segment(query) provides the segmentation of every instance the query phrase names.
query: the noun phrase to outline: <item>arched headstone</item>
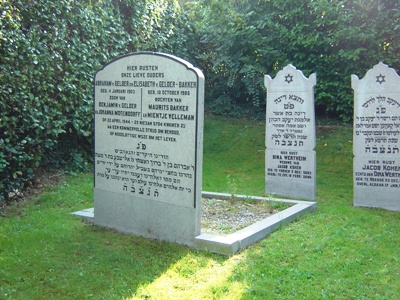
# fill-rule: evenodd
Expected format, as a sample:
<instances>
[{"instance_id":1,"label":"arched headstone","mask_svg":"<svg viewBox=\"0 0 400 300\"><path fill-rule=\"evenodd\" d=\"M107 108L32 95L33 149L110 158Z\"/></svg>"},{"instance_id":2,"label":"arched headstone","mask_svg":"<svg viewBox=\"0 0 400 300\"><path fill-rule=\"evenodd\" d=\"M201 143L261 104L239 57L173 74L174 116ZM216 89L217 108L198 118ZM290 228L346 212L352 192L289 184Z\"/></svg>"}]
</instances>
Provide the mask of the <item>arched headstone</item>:
<instances>
[{"instance_id":1,"label":"arched headstone","mask_svg":"<svg viewBox=\"0 0 400 300\"><path fill-rule=\"evenodd\" d=\"M393 210L400 210L400 124L400 79L395 70L380 62L367 72L363 79L359 79L356 75L352 75L351 79L354 92L354 112L353 145L354 160L353 164L354 178L354 206L378 207Z\"/></svg>"},{"instance_id":2,"label":"arched headstone","mask_svg":"<svg viewBox=\"0 0 400 300\"><path fill-rule=\"evenodd\" d=\"M314 150L316 142L315 127L314 95L313 88L316 83L316 76L314 72L308 79L292 65L288 65L272 79L269 75L265 75L265 85L267 89L266 132L266 193L311 200L316 200L316 155Z\"/></svg>"},{"instance_id":3,"label":"arched headstone","mask_svg":"<svg viewBox=\"0 0 400 300\"><path fill-rule=\"evenodd\" d=\"M177 57L161 53L139 52L120 57L109 63L95 74L95 151L94 224L115 229L119 231L194 246L194 238L200 234L200 217L202 170L204 86L204 78L202 72L187 62Z\"/></svg>"}]
</instances>

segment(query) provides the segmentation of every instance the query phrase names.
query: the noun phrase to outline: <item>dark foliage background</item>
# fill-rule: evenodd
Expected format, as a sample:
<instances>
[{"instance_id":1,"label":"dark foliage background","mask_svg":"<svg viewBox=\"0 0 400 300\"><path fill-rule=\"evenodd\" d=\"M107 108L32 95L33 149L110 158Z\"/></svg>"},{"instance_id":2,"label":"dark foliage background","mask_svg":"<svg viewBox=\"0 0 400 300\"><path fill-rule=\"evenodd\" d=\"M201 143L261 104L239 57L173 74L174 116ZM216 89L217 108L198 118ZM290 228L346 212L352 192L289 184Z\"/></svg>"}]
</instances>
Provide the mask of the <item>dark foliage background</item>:
<instances>
[{"instance_id":1,"label":"dark foliage background","mask_svg":"<svg viewBox=\"0 0 400 300\"><path fill-rule=\"evenodd\" d=\"M307 0L272 0L201 0L185 3L197 32L199 64L206 74L207 82L207 107L214 113L239 117L243 116L261 119L265 117L265 91L263 82L264 74L270 74L273 78L278 71L290 63L302 71L307 77L312 73L317 72L317 85L315 89L315 100L318 114L333 117L345 122L351 121L353 113L353 94L350 81L351 74L357 74L360 78L364 76L366 71L381 61L399 71L400 63L398 56L400 52L400 2L396 0L355 0L351 1Z\"/></svg>"}]
</instances>

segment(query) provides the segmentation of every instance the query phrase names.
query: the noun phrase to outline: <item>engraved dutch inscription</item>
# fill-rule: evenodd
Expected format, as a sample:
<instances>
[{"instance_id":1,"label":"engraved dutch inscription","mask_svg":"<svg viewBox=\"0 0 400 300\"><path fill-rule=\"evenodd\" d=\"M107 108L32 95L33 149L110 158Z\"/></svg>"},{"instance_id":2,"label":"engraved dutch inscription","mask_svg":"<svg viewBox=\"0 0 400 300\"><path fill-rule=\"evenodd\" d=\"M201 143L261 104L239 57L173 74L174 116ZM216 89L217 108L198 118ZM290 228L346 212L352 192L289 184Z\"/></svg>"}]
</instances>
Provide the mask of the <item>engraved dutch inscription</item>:
<instances>
[{"instance_id":1,"label":"engraved dutch inscription","mask_svg":"<svg viewBox=\"0 0 400 300\"><path fill-rule=\"evenodd\" d=\"M160 53L139 52L121 57L103 67L95 76L95 174L95 219L102 223L110 221L96 208L96 196L100 195L97 202L103 204L108 201L114 205L121 205L123 211L132 210L131 216L125 212L120 217L116 208L113 213L115 218L131 218L141 214L148 220L149 224L140 224L130 221L113 223L110 227L123 227L122 230L135 232L147 236L170 240L176 239L163 236L164 229L157 230L157 226L167 228L171 226L171 231L179 231L170 221L173 217L166 218L167 224L154 226L150 223L150 219L161 219L166 216L158 216L156 212L162 207L160 215L174 210L180 215L192 210L186 218L198 223L197 218L201 192L201 175L204 77L201 72L188 63L176 57ZM186 226L196 228L185 243L190 244L200 224ZM137 209L142 205L147 206L143 211ZM102 221L98 215L104 216ZM105 194L110 198L105 200Z\"/></svg>"}]
</instances>

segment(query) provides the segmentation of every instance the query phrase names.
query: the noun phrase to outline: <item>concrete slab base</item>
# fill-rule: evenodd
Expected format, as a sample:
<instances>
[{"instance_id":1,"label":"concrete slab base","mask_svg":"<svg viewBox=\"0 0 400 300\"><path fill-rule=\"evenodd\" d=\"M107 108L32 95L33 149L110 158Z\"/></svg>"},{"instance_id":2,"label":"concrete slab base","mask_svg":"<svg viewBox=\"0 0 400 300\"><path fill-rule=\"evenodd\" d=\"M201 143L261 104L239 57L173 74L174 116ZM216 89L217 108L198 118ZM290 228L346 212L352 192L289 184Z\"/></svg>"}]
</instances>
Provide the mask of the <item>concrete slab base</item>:
<instances>
[{"instance_id":1,"label":"concrete slab base","mask_svg":"<svg viewBox=\"0 0 400 300\"><path fill-rule=\"evenodd\" d=\"M216 253L227 255L232 255L239 252L249 246L263 239L282 226L287 224L296 220L301 216L316 209L317 202L315 202L270 198L239 195L234 195L235 198L240 199L247 199L263 201L273 201L285 203L293 205L288 208L262 220L242 229L227 236L221 236L206 234L201 234L195 238L195 247L198 249L210 251ZM228 194L203 192L202 196L207 198L230 199L233 195Z\"/></svg>"},{"instance_id":2,"label":"concrete slab base","mask_svg":"<svg viewBox=\"0 0 400 300\"><path fill-rule=\"evenodd\" d=\"M229 199L233 197L237 199L244 199L262 201L272 201L291 204L290 207L273 215L251 225L231 234L226 236L222 236L207 234L201 234L195 238L195 248L225 255L232 255L263 239L281 227L296 220L307 213L312 212L316 209L317 203L315 202L295 200L281 199L240 195L234 195L222 193L202 192L202 197L206 198ZM94 218L94 209L91 208L72 213L74 215L80 217L87 222L93 224Z\"/></svg>"},{"instance_id":3,"label":"concrete slab base","mask_svg":"<svg viewBox=\"0 0 400 300\"><path fill-rule=\"evenodd\" d=\"M83 210L71 213L71 214L82 218L82 220L91 224L94 224L94 208L88 208Z\"/></svg>"}]
</instances>

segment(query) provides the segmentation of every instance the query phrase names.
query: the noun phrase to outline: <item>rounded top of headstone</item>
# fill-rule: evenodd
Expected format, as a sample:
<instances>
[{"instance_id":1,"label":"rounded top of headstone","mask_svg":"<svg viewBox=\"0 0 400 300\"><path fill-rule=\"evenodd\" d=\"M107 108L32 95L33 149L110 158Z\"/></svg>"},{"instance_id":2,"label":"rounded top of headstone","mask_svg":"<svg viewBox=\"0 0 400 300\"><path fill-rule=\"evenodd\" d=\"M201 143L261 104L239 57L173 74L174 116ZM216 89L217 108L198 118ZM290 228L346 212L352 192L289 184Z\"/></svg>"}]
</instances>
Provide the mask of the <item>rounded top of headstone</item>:
<instances>
[{"instance_id":1,"label":"rounded top of headstone","mask_svg":"<svg viewBox=\"0 0 400 300\"><path fill-rule=\"evenodd\" d=\"M394 69L383 63L379 61L372 69L368 70L365 76L360 80L357 75L352 75L351 78L352 87L356 92L361 93L378 93L382 91L396 92L400 92L400 77Z\"/></svg>"},{"instance_id":2,"label":"rounded top of headstone","mask_svg":"<svg viewBox=\"0 0 400 300\"><path fill-rule=\"evenodd\" d=\"M185 66L189 70L193 70L199 78L203 78L204 80L204 75L202 71L199 69L193 66L192 64L181 58L173 55L161 52L141 51L137 51L139 52L133 52L117 57L106 64L99 70L95 74L99 73L105 69L110 65L114 64L115 62L130 58L135 59L139 59L143 60L144 59L142 58L147 56L148 63L151 64L153 60L160 59L164 58L178 63Z\"/></svg>"},{"instance_id":3,"label":"rounded top of headstone","mask_svg":"<svg viewBox=\"0 0 400 300\"><path fill-rule=\"evenodd\" d=\"M296 69L293 65L289 64L278 72L275 78L273 80L269 75L265 75L265 85L268 90L277 91L302 91L313 88L316 83L316 73L311 74L309 78L305 77L301 70Z\"/></svg>"}]
</instances>

